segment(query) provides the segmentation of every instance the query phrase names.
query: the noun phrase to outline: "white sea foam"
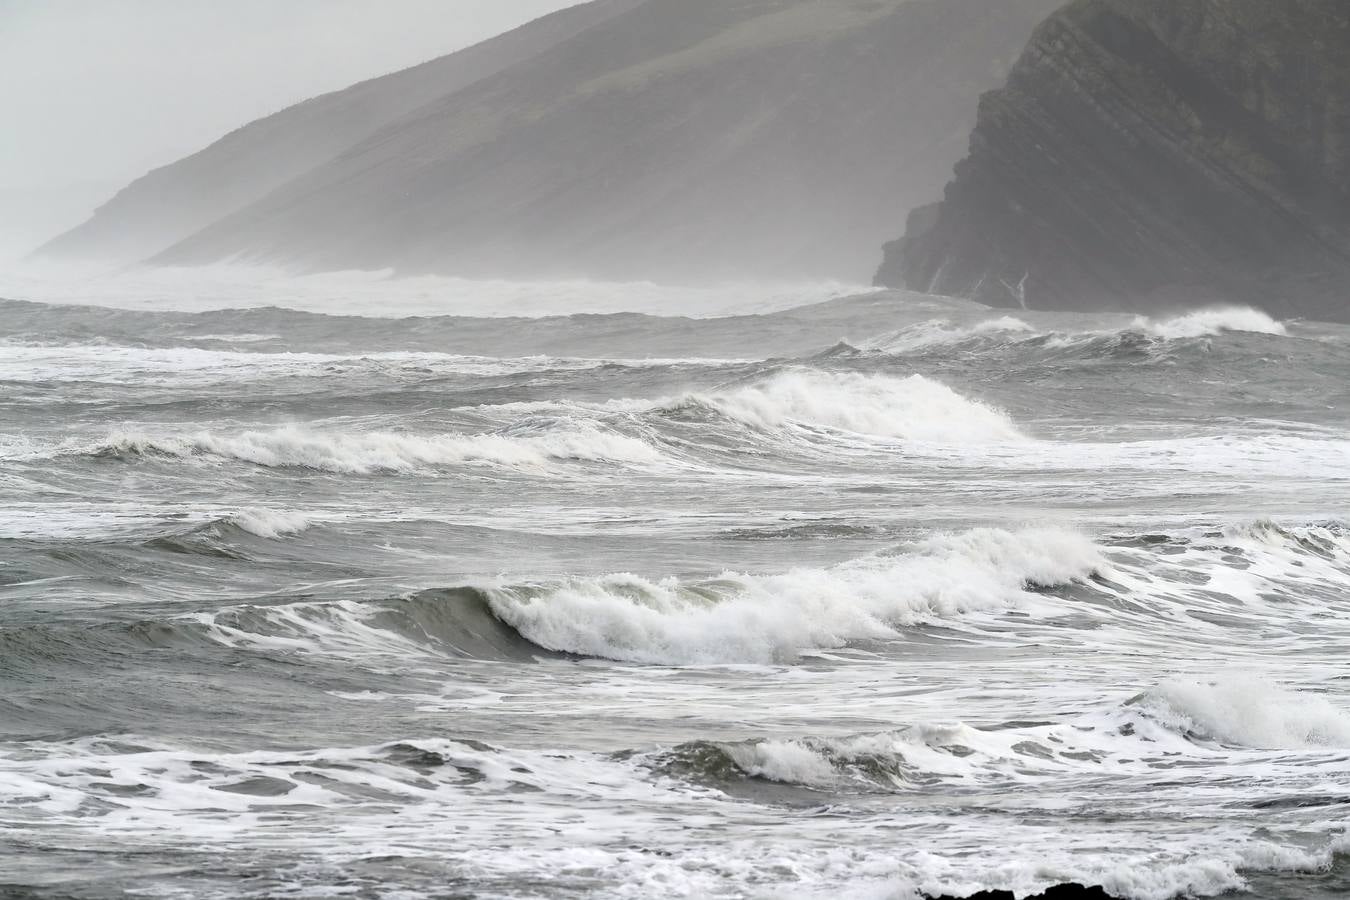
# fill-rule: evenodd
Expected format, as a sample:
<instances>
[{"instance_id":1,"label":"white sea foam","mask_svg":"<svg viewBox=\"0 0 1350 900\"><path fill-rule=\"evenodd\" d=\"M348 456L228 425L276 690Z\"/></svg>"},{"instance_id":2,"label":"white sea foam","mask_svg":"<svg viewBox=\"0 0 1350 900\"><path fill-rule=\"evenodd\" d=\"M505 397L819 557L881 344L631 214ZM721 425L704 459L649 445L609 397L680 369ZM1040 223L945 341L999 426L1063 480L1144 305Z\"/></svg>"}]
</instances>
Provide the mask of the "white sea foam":
<instances>
[{"instance_id":1,"label":"white sea foam","mask_svg":"<svg viewBox=\"0 0 1350 900\"><path fill-rule=\"evenodd\" d=\"M1067 766L1063 762L1035 755L1026 749L1030 740L1044 739L1044 729L1030 733L1020 731L984 732L960 722L943 723L921 723L891 732L827 738L775 739L719 745L746 776L819 789L838 788L851 782L875 789L912 790L915 782L931 784L935 780L1027 780Z\"/></svg>"},{"instance_id":2,"label":"white sea foam","mask_svg":"<svg viewBox=\"0 0 1350 900\"><path fill-rule=\"evenodd\" d=\"M713 366L727 364L727 359L596 359L542 356L499 358L431 352L396 351L353 354L286 352L271 353L186 347L152 348L113 346L97 342L55 345L0 341L0 379L20 383L85 382L120 384L212 385L264 379L334 377L348 375L377 375L422 378L429 375L493 376L544 371L584 371L614 364L632 367L669 366Z\"/></svg>"},{"instance_id":3,"label":"white sea foam","mask_svg":"<svg viewBox=\"0 0 1350 900\"><path fill-rule=\"evenodd\" d=\"M894 439L941 443L987 443L1023 440L1023 436L1005 413L977 400L969 399L941 383L916 374L906 378L804 369L789 369L745 387L685 398L684 402L699 402L756 428L777 429L787 426L814 426Z\"/></svg>"},{"instance_id":4,"label":"white sea foam","mask_svg":"<svg viewBox=\"0 0 1350 900\"><path fill-rule=\"evenodd\" d=\"M281 336L276 334L240 333L226 333L222 334L212 333L193 335L192 340L201 341L207 341L236 344L243 343L257 343L281 340Z\"/></svg>"},{"instance_id":5,"label":"white sea foam","mask_svg":"<svg viewBox=\"0 0 1350 900\"><path fill-rule=\"evenodd\" d=\"M973 442L949 454L950 464L969 470L1024 471L1038 478L1051 471L1113 473L1141 472L1158 479L1186 474L1225 476L1234 487L1238 480L1279 479L1292 482L1296 478L1340 481L1350 476L1350 442L1340 433L1290 433L1273 429L1265 432L1234 430L1212 435L1151 440L1101 441L1077 440L1032 440L999 444ZM1168 485L1168 491L1180 490L1174 485Z\"/></svg>"},{"instance_id":6,"label":"white sea foam","mask_svg":"<svg viewBox=\"0 0 1350 900\"><path fill-rule=\"evenodd\" d=\"M790 367L743 385L653 400L633 398L616 399L601 403L567 402L526 402L479 407L485 413L543 414L585 416L669 414L692 408L710 409L751 428L781 433L790 429L826 430L894 440L948 444L1027 443L1007 413L981 401L965 397L940 382L918 375L901 378Z\"/></svg>"},{"instance_id":7,"label":"white sea foam","mask_svg":"<svg viewBox=\"0 0 1350 900\"><path fill-rule=\"evenodd\" d=\"M1260 678L1249 676L1227 678L1221 683L1201 683L1172 678L1121 705L1097 709L1064 722L1019 725L1011 728L980 729L961 722L922 722L879 733L826 737L776 738L716 744L745 776L824 790L856 785L868 790L899 791L930 790L935 782L987 788L1109 773L1116 777L1140 776L1175 768L1179 758L1193 765L1227 764L1233 777L1258 776L1269 768L1270 750L1344 749L1350 746L1350 716L1321 697L1288 691ZM1313 762L1335 772L1339 761L1332 755Z\"/></svg>"},{"instance_id":8,"label":"white sea foam","mask_svg":"<svg viewBox=\"0 0 1350 900\"><path fill-rule=\"evenodd\" d=\"M944 318L918 323L862 343L862 350L901 354L959 345L978 340L985 346L1019 344L1025 341L1045 339L1047 346L1054 348L1073 348L1134 334L1165 341L1217 336L1229 332L1241 332L1280 336L1288 336L1287 326L1261 311L1248 307L1216 307L1198 310L1171 318L1157 319L1139 316L1126 326L1111 329L1076 331L1045 330L1018 318L1007 316L970 325L956 325Z\"/></svg>"},{"instance_id":9,"label":"white sea foam","mask_svg":"<svg viewBox=\"0 0 1350 900\"><path fill-rule=\"evenodd\" d=\"M182 457L209 456L237 460L267 467L298 467L338 473L410 472L457 465L488 466L547 471L553 461L568 460L638 464L657 464L671 461L652 446L636 438L615 433L594 422L578 420L512 433L458 434L416 434L387 431L343 432L296 426L228 433L204 431L185 436L157 436L134 431L114 433L98 448L120 453L159 454Z\"/></svg>"},{"instance_id":10,"label":"white sea foam","mask_svg":"<svg viewBox=\"0 0 1350 900\"><path fill-rule=\"evenodd\" d=\"M258 508L254 507L243 510L229 517L228 521L242 530L261 537L274 539L299 533L310 527L314 523L310 517L299 512Z\"/></svg>"},{"instance_id":11,"label":"white sea foam","mask_svg":"<svg viewBox=\"0 0 1350 900\"><path fill-rule=\"evenodd\" d=\"M724 748L728 755L746 775L782 783L814 787L830 787L838 784L841 779L832 761L819 749L796 740L771 740L731 745Z\"/></svg>"},{"instance_id":12,"label":"white sea foam","mask_svg":"<svg viewBox=\"0 0 1350 900\"><path fill-rule=\"evenodd\" d=\"M347 601L334 601L326 603L299 603L269 606L227 608L215 613L201 613L184 617L185 621L195 622L207 637L225 646L322 655L340 655L348 659L410 659L429 654L426 646L372 621L378 613L378 607Z\"/></svg>"},{"instance_id":13,"label":"white sea foam","mask_svg":"<svg viewBox=\"0 0 1350 900\"><path fill-rule=\"evenodd\" d=\"M973 338L1002 336L1008 338L1019 339L1036 333L1035 327L1021 319L1009 315L966 326L955 325L948 320L942 319L922 322L865 342L861 349L892 353L908 352L963 343Z\"/></svg>"},{"instance_id":14,"label":"white sea foam","mask_svg":"<svg viewBox=\"0 0 1350 900\"><path fill-rule=\"evenodd\" d=\"M332 894L331 870L347 863L415 853L484 879L534 880L578 893L595 893L597 871L605 873L604 896L690 896L868 897L883 900L1004 888L1024 897L1066 880L1102 886L1113 896L1142 900L1214 895L1245 889L1253 872L1322 873L1350 843L1334 821L1288 837L1246 808L1228 810L1208 798L1233 780L1220 776L1192 802L1215 814L1201 818L1173 806L1153 819L1063 815L1113 800L1097 779L1076 785L1081 792L1034 809L1022 793L983 793L980 808L956 813L949 802L834 805L829 815L802 815L798 809L735 801L724 793L652 774L641 759L569 750L515 750L441 738L414 739L373 747L220 752L137 737L134 749L91 739L64 743L34 742L5 754L0 804L15 824L44 823L36 832L92 842L114 837L150 851L212 846L225 853L283 849L300 863L295 893ZM441 836L467 821L475 824L449 846ZM433 867L426 882L401 893L435 893ZM670 830L671 820L698 822L699 828ZM896 833L897 807L903 812L905 829ZM841 826L854 840L841 847ZM935 751L946 735L932 734Z\"/></svg>"},{"instance_id":15,"label":"white sea foam","mask_svg":"<svg viewBox=\"0 0 1350 900\"><path fill-rule=\"evenodd\" d=\"M674 664L765 663L794 659L802 650L838 647L852 640L895 637L896 628L971 613L1037 605L1042 600L1028 591L1028 585L1057 585L1084 578L1106 563L1093 543L1077 533L1052 529L1004 530L980 529L957 535L931 538L894 555L869 556L826 569L801 568L774 575L724 574L714 581L651 580L627 573L528 588L500 585L487 590L495 614L534 642L549 649L626 661Z\"/></svg>"},{"instance_id":16,"label":"white sea foam","mask_svg":"<svg viewBox=\"0 0 1350 900\"><path fill-rule=\"evenodd\" d=\"M1285 326L1266 313L1250 307L1215 307L1199 310L1174 318L1162 320L1137 319L1133 328L1163 339L1177 339L1213 336L1226 332L1245 332L1287 337L1288 332Z\"/></svg>"},{"instance_id":17,"label":"white sea foam","mask_svg":"<svg viewBox=\"0 0 1350 900\"><path fill-rule=\"evenodd\" d=\"M1140 698L1140 704L1172 728L1223 744L1268 749L1290 749L1314 747L1350 748L1350 713L1337 707L1324 697L1303 692L1289 691L1252 676L1233 675L1207 682L1176 679L1166 681Z\"/></svg>"}]
</instances>

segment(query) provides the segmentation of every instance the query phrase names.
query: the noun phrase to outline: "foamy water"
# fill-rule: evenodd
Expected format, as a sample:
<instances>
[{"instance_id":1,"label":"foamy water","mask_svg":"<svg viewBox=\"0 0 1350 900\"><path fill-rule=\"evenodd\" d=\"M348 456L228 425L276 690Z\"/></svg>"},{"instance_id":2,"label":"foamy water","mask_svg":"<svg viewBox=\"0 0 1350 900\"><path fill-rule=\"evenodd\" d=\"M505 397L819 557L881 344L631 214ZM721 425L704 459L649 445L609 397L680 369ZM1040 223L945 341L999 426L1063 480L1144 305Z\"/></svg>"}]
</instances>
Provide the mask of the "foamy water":
<instances>
[{"instance_id":1,"label":"foamy water","mask_svg":"<svg viewBox=\"0 0 1350 900\"><path fill-rule=\"evenodd\" d=\"M992 311L955 301L883 293L830 303L834 286L681 290L647 285L505 285L366 275L302 279L221 271L70 276L0 305L0 881L29 896L118 897L915 897L1003 889L1024 896L1073 880L1134 900L1221 896L1336 898L1349 888L1346 784L1350 782L1350 525L1350 331L1230 309L1145 318Z\"/></svg>"}]
</instances>

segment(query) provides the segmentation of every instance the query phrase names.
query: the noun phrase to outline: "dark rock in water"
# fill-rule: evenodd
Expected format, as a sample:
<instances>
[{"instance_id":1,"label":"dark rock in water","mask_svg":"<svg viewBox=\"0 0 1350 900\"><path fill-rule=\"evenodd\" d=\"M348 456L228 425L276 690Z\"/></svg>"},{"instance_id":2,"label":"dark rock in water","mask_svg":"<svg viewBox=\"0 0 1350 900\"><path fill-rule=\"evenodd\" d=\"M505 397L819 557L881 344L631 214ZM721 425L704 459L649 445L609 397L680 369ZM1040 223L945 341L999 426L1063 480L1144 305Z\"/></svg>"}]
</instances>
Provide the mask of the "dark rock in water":
<instances>
[{"instance_id":1,"label":"dark rock in water","mask_svg":"<svg viewBox=\"0 0 1350 900\"><path fill-rule=\"evenodd\" d=\"M365 268L487 277L576 277L702 281L730 278L868 277L878 245L895 233L895 212L936 198L964 150L982 93L1002 83L1033 30L1059 0L596 0L460 53L279 112L131 185L84 226L49 244L45 253L74 256L107 255L177 266L239 259L311 270Z\"/></svg>"},{"instance_id":2,"label":"dark rock in water","mask_svg":"<svg viewBox=\"0 0 1350 900\"><path fill-rule=\"evenodd\" d=\"M1277 314L1350 321L1350 2L1330 0L1076 0L1041 25L1002 89L984 96L967 158L959 164L942 203L912 212L904 238L887 246L878 283L972 298L995 306L1066 309L1154 309L1231 301L1254 304Z\"/></svg>"},{"instance_id":3,"label":"dark rock in water","mask_svg":"<svg viewBox=\"0 0 1350 900\"><path fill-rule=\"evenodd\" d=\"M1020 899L1023 900L1114 900L1100 887L1087 887L1075 883L1053 886L1044 893ZM1020 900L1011 891L982 891L967 898L957 898L946 895L928 898L928 900Z\"/></svg>"}]
</instances>

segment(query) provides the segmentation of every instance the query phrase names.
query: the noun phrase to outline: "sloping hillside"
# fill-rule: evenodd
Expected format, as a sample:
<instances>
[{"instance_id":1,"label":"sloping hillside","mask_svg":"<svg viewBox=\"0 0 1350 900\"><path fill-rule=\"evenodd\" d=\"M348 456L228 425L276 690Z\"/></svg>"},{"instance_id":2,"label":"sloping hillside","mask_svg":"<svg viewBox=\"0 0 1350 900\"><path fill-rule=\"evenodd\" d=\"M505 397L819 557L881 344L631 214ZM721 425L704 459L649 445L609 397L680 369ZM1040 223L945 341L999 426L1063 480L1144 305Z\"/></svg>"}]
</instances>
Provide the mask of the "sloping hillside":
<instances>
[{"instance_id":1,"label":"sloping hillside","mask_svg":"<svg viewBox=\"0 0 1350 900\"><path fill-rule=\"evenodd\" d=\"M980 93L1000 83L1037 22L1057 4L1053 0L648 0L597 22L545 51L406 112L340 153L183 239L153 259L160 264L192 264L231 259L285 263L312 270L358 267L498 276L574 276L695 280L734 277L866 277L875 266L876 250L912 206L935 199L965 147Z\"/></svg>"},{"instance_id":2,"label":"sloping hillside","mask_svg":"<svg viewBox=\"0 0 1350 900\"><path fill-rule=\"evenodd\" d=\"M102 257L133 261L155 254L209 224L260 199L274 189L324 163L414 109L512 67L606 19L638 5L643 0L598 0L548 16L462 51L306 101L239 128L194 155L154 171L127 186L99 210L91 220L50 242L41 252L50 255Z\"/></svg>"}]
</instances>

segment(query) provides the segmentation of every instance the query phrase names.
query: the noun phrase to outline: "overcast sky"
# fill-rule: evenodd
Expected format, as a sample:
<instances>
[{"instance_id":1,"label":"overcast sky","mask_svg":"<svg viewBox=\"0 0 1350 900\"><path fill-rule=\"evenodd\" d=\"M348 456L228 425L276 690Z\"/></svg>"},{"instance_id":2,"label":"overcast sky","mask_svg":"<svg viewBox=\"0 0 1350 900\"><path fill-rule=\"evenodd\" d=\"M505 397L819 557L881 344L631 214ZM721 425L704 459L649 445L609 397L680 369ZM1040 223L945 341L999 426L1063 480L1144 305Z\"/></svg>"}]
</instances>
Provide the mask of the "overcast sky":
<instances>
[{"instance_id":1,"label":"overcast sky","mask_svg":"<svg viewBox=\"0 0 1350 900\"><path fill-rule=\"evenodd\" d=\"M199 149L236 126L305 98L451 52L578 0L0 0L0 190L56 188L69 185L120 184Z\"/></svg>"}]
</instances>

